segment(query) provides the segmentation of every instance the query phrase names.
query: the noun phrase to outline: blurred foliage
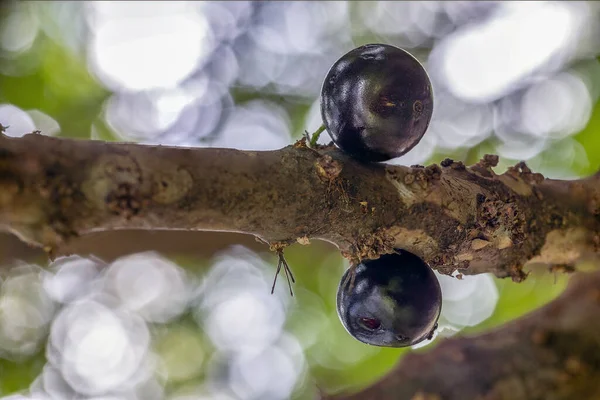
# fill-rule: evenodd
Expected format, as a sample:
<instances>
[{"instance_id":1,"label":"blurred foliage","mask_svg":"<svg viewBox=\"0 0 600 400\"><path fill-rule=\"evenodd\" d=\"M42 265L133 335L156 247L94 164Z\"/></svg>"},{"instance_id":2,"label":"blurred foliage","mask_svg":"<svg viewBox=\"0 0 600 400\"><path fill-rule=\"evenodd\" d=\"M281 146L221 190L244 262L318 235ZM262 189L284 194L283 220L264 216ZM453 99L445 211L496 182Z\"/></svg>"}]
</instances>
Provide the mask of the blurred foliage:
<instances>
[{"instance_id":1,"label":"blurred foliage","mask_svg":"<svg viewBox=\"0 0 600 400\"><path fill-rule=\"evenodd\" d=\"M40 374L46 362L42 353L26 360L11 361L0 358L0 395L3 395L27 389L38 375Z\"/></svg>"},{"instance_id":2,"label":"blurred foliage","mask_svg":"<svg viewBox=\"0 0 600 400\"><path fill-rule=\"evenodd\" d=\"M307 305L316 304L324 310L326 328L318 332L318 340L305 348L310 374L320 387L334 391L350 387L355 388L372 382L388 372L407 349L379 349L366 346L352 339L338 322L335 307L335 294L339 278L344 267L343 260L326 245L315 241L309 246L294 245L286 251L286 257L296 275L295 301L286 324L287 329L301 337L313 326L308 321L315 316ZM116 140L117 136L102 119L103 106L111 93L98 82L88 71L84 54L50 37L41 30L32 49L19 58L0 58L0 72L35 65L28 74L0 74L0 103L9 103L26 110L37 109L53 117L61 127L60 137L88 138L93 125L98 139ZM565 287L568 277L546 273L536 273L523 283L517 284L507 280L495 280L500 292L500 299L493 315L478 326L465 328L461 334L475 333L491 329L535 309L557 296ZM0 396L26 389L39 374L45 362L42 350L37 356L28 359L12 361L0 358ZM309 127L304 126L310 106L305 99L236 87L231 92L236 105L258 98L271 100L283 106L289 112L293 135L297 138ZM589 175L600 168L600 103L596 103L587 127L573 137L584 147L589 163L574 163L571 167L577 175ZM429 161L438 162L447 156L473 163L486 153L493 153L497 140L492 137L473 147L434 154ZM554 162L560 158L561 143L557 142L535 158L534 163ZM210 264L209 260L175 259L179 264L192 272L202 274ZM297 399L311 398L313 394L312 378L305 377L305 386L299 385L296 394ZM169 346L168 338L161 342L166 327L156 326L154 333L157 338L156 347ZM191 324L187 314L170 325L168 329L181 329ZM378 36L357 37L357 44L375 41ZM274 265L274 255L265 253L264 258ZM202 342L209 346L209 340L203 337ZM178 357L185 357L185 353L178 353ZM204 374L196 378L201 381ZM51 22L42 20L42 24Z\"/></svg>"},{"instance_id":3,"label":"blurred foliage","mask_svg":"<svg viewBox=\"0 0 600 400\"><path fill-rule=\"evenodd\" d=\"M92 124L98 117L104 102L110 93L104 89L89 74L84 60L65 47L46 37L42 36L36 43L35 49L32 53L39 57L38 68L31 74L19 76L0 75L0 103L10 103L26 110L37 109L53 117L61 127L61 136L68 137L88 137ZM7 63L13 63L14 60L0 60L0 70Z\"/></svg>"},{"instance_id":4,"label":"blurred foliage","mask_svg":"<svg viewBox=\"0 0 600 400\"><path fill-rule=\"evenodd\" d=\"M598 134L600 131L600 102L597 101L590 119L585 129L575 136L575 139L579 141L584 147L590 162L588 168L582 168L578 171L581 175L586 176L590 175L596 172L600 169L600 134Z\"/></svg>"}]
</instances>

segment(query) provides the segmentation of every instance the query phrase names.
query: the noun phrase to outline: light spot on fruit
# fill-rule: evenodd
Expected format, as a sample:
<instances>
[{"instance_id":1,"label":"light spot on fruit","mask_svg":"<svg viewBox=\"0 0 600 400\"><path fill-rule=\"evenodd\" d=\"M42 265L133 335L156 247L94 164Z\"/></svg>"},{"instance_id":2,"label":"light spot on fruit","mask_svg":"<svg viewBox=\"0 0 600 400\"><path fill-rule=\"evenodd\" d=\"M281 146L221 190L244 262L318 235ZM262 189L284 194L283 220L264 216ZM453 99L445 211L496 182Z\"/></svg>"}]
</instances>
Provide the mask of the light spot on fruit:
<instances>
[{"instance_id":1,"label":"light spot on fruit","mask_svg":"<svg viewBox=\"0 0 600 400\"><path fill-rule=\"evenodd\" d=\"M418 100L413 103L413 110L415 114L415 117L419 117L423 111L423 103L420 101Z\"/></svg>"},{"instance_id":2,"label":"light spot on fruit","mask_svg":"<svg viewBox=\"0 0 600 400\"><path fill-rule=\"evenodd\" d=\"M386 96L381 96L380 99L380 103L382 106L389 107L395 107L397 104L388 97Z\"/></svg>"}]
</instances>

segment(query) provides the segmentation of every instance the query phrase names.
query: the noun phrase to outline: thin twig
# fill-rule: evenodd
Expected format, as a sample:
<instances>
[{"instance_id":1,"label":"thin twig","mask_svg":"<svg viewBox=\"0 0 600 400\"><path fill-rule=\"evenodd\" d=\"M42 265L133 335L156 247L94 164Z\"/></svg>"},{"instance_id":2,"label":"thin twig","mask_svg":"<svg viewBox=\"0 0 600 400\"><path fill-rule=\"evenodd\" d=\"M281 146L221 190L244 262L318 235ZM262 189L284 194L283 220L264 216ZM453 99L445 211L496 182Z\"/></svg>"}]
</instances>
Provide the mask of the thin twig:
<instances>
[{"instance_id":1,"label":"thin twig","mask_svg":"<svg viewBox=\"0 0 600 400\"><path fill-rule=\"evenodd\" d=\"M293 297L293 292L292 288L291 283L295 283L295 279L290 268L285 259L282 249L277 249L278 258L279 258L277 267L272 287L271 294L273 294L277 280L279 274L282 266L284 270L288 284L291 296Z\"/></svg>"}]
</instances>

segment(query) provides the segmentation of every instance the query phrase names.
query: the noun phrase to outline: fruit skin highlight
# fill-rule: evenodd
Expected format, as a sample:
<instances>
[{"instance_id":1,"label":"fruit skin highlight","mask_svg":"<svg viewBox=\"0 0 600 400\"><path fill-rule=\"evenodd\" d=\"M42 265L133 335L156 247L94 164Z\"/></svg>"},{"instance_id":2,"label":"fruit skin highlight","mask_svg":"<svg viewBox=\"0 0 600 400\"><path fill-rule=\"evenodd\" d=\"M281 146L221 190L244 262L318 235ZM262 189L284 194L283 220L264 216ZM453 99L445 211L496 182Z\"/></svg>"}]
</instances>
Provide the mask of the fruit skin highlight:
<instances>
[{"instance_id":1,"label":"fruit skin highlight","mask_svg":"<svg viewBox=\"0 0 600 400\"><path fill-rule=\"evenodd\" d=\"M324 124L334 143L342 150L356 159L365 162L377 162L389 160L401 156L410 150L420 141L428 127L433 111L433 92L429 77L423 66L409 53L399 48L384 44L369 44L357 48L347 53L334 63L327 75L321 88L321 113Z\"/></svg>"},{"instance_id":2,"label":"fruit skin highlight","mask_svg":"<svg viewBox=\"0 0 600 400\"><path fill-rule=\"evenodd\" d=\"M385 347L402 347L411 346L431 337L436 329L441 310L442 298L440 285L432 269L416 255L403 250L396 250L396 253L383 255L376 260L366 260L357 265L354 270L355 275L353 285L351 275L353 268L349 268L342 277L337 291L337 309L339 318L346 329L357 340L370 345Z\"/></svg>"}]
</instances>

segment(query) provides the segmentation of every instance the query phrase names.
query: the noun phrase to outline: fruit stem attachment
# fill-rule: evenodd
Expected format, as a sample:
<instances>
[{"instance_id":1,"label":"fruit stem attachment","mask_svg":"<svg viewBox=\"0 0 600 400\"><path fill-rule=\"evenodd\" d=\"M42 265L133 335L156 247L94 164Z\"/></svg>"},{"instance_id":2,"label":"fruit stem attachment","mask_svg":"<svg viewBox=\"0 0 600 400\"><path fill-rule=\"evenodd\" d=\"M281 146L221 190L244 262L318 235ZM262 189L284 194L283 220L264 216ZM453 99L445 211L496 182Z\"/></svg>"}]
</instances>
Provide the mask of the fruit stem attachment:
<instances>
[{"instance_id":1,"label":"fruit stem attachment","mask_svg":"<svg viewBox=\"0 0 600 400\"><path fill-rule=\"evenodd\" d=\"M315 147L319 138L321 133L325 130L325 125L321 125L310 137L309 146L311 147Z\"/></svg>"}]
</instances>

